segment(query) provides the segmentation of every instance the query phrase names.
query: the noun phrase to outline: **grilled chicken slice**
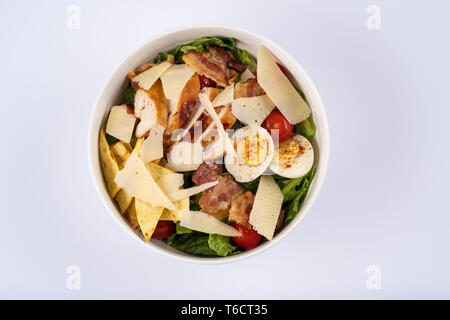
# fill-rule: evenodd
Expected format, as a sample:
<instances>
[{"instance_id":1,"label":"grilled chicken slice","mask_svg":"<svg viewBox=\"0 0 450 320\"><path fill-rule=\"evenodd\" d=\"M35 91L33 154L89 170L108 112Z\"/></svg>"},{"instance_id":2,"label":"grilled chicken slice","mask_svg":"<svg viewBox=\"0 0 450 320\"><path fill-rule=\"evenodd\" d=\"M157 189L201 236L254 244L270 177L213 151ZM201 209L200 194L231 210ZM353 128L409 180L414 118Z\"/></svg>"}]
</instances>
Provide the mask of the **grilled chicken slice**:
<instances>
[{"instance_id":1,"label":"grilled chicken slice","mask_svg":"<svg viewBox=\"0 0 450 320\"><path fill-rule=\"evenodd\" d=\"M136 137L140 138L149 134L150 129L156 125L160 125L165 128L167 128L167 124L168 110L164 93L161 81L157 80L151 88L147 90L141 88L136 91L134 102L134 110L135 116L141 120L136 129Z\"/></svg>"},{"instance_id":2,"label":"grilled chicken slice","mask_svg":"<svg viewBox=\"0 0 450 320\"><path fill-rule=\"evenodd\" d=\"M220 47L212 46L203 52L199 52L192 50L188 53L184 54L182 58L185 63L189 65L189 67L197 73L213 80L221 86L226 87L234 82L239 72L242 72L247 68L237 62L232 51Z\"/></svg>"},{"instance_id":3,"label":"grilled chicken slice","mask_svg":"<svg viewBox=\"0 0 450 320\"><path fill-rule=\"evenodd\" d=\"M194 74L188 82L187 82L180 95L175 112L170 116L167 129L165 133L164 143L165 147L168 147L174 143L175 141L172 140L172 135L176 130L184 128L188 124L192 114L195 108L198 97L200 90L200 83L198 74Z\"/></svg>"},{"instance_id":4,"label":"grilled chicken slice","mask_svg":"<svg viewBox=\"0 0 450 320\"><path fill-rule=\"evenodd\" d=\"M238 83L235 85L234 92L234 99L236 99L246 97L253 97L258 96L266 94L265 93L261 86L258 84L257 80L253 78L254 79L249 79L246 81L242 83Z\"/></svg>"},{"instance_id":5,"label":"grilled chicken slice","mask_svg":"<svg viewBox=\"0 0 450 320\"><path fill-rule=\"evenodd\" d=\"M233 200L230 207L228 220L235 222L246 227L247 229L252 230L252 226L249 221L250 215L253 205L255 198L252 192L248 191L240 195Z\"/></svg>"}]
</instances>

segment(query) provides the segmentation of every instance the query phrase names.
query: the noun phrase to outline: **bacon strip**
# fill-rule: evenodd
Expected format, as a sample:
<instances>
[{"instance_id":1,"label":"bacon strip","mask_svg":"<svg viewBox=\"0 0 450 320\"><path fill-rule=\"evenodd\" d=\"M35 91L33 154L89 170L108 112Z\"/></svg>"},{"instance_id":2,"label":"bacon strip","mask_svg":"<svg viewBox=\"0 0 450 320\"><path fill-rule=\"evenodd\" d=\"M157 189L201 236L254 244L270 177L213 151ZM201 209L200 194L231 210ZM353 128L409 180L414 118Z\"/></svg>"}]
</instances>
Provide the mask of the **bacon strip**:
<instances>
[{"instance_id":1,"label":"bacon strip","mask_svg":"<svg viewBox=\"0 0 450 320\"><path fill-rule=\"evenodd\" d=\"M203 212L207 213L215 217L220 220L227 218L229 209L234 198L238 196L242 191L241 185L234 180L231 175L227 174L223 174L218 179L219 183L213 187L204 191L202 195L199 200L199 203Z\"/></svg>"},{"instance_id":2,"label":"bacon strip","mask_svg":"<svg viewBox=\"0 0 450 320\"><path fill-rule=\"evenodd\" d=\"M253 205L255 197L252 192L248 191L246 193L242 194L237 197L232 201L228 219L230 221L232 221L244 226L251 231L252 227L249 221L250 215Z\"/></svg>"},{"instance_id":3,"label":"bacon strip","mask_svg":"<svg viewBox=\"0 0 450 320\"><path fill-rule=\"evenodd\" d=\"M182 58L185 63L189 65L190 68L200 75L205 76L213 80L221 86L225 87L231 84L236 78L239 73L235 71L240 70L244 71L246 67L237 62L232 52L221 47L211 46L204 52L200 52L192 50L188 53L184 54Z\"/></svg>"},{"instance_id":4,"label":"bacon strip","mask_svg":"<svg viewBox=\"0 0 450 320\"><path fill-rule=\"evenodd\" d=\"M222 174L222 170L221 165L213 162L203 162L195 172L192 177L192 181L196 184L199 185L206 183L215 181L219 179L219 178Z\"/></svg>"},{"instance_id":5,"label":"bacon strip","mask_svg":"<svg viewBox=\"0 0 450 320\"><path fill-rule=\"evenodd\" d=\"M256 79L252 78L253 79L249 79L243 83L238 83L235 85L234 92L234 98L236 99L244 97L253 97L263 95L265 94L264 90L260 86L257 81Z\"/></svg>"}]
</instances>

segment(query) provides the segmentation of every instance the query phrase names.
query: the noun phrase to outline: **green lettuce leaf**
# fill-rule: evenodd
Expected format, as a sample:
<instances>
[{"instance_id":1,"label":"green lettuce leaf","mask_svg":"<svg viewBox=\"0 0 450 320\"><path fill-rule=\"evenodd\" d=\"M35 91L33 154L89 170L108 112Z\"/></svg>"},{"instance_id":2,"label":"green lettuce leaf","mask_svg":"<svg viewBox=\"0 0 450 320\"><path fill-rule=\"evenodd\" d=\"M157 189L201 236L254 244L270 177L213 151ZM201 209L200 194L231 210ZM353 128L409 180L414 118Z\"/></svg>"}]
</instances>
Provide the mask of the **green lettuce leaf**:
<instances>
[{"instance_id":1,"label":"green lettuce leaf","mask_svg":"<svg viewBox=\"0 0 450 320\"><path fill-rule=\"evenodd\" d=\"M248 51L244 49L240 49L236 48L235 55L237 59L241 64L246 65L249 69L251 71L254 73L256 70L256 66L257 66L255 57L252 56Z\"/></svg>"},{"instance_id":2,"label":"green lettuce leaf","mask_svg":"<svg viewBox=\"0 0 450 320\"><path fill-rule=\"evenodd\" d=\"M123 94L124 98L126 104L129 104L134 105L134 99L136 91L130 86L128 86L123 90Z\"/></svg>"},{"instance_id":3,"label":"green lettuce leaf","mask_svg":"<svg viewBox=\"0 0 450 320\"><path fill-rule=\"evenodd\" d=\"M190 52L192 50L200 52L203 52L208 49L208 47L213 45L229 49L233 52L237 60L241 63L249 67L249 68L253 73L256 69L256 60L249 52L244 49L240 49L236 48L236 39L229 37L215 36L217 37L203 37L195 41L178 45L177 47L169 51L159 53L159 57L154 61L157 63L167 60L169 54L174 56L174 60L176 64L180 64L184 63L182 59L183 54Z\"/></svg>"},{"instance_id":4,"label":"green lettuce leaf","mask_svg":"<svg viewBox=\"0 0 450 320\"><path fill-rule=\"evenodd\" d=\"M203 194L202 192L190 197L190 210L193 211L200 211L201 208L199 204L199 200L202 194Z\"/></svg>"},{"instance_id":5,"label":"green lettuce leaf","mask_svg":"<svg viewBox=\"0 0 450 320\"><path fill-rule=\"evenodd\" d=\"M182 226L181 227L180 222L177 222L176 225L176 234L186 234L191 233L194 231L190 229Z\"/></svg>"},{"instance_id":6,"label":"green lettuce leaf","mask_svg":"<svg viewBox=\"0 0 450 320\"><path fill-rule=\"evenodd\" d=\"M197 255L213 256L217 256L217 253L209 247L209 235L204 233L193 232L191 233L177 235L169 237L167 243L173 247L181 251L192 254Z\"/></svg>"},{"instance_id":7,"label":"green lettuce leaf","mask_svg":"<svg viewBox=\"0 0 450 320\"><path fill-rule=\"evenodd\" d=\"M230 255L234 252L237 247L230 244L230 237L214 234L210 234L209 237L208 241L209 247L217 253L217 255L222 256L226 256Z\"/></svg>"},{"instance_id":8,"label":"green lettuce leaf","mask_svg":"<svg viewBox=\"0 0 450 320\"><path fill-rule=\"evenodd\" d=\"M316 127L311 117L311 116L296 125L295 124L294 131L297 133L303 136L309 140L315 136L316 132Z\"/></svg>"},{"instance_id":9,"label":"green lettuce leaf","mask_svg":"<svg viewBox=\"0 0 450 320\"><path fill-rule=\"evenodd\" d=\"M260 178L260 177L257 178L251 181L245 183L241 183L242 189L243 187L243 192L251 191L255 195L259 184Z\"/></svg>"},{"instance_id":10,"label":"green lettuce leaf","mask_svg":"<svg viewBox=\"0 0 450 320\"><path fill-rule=\"evenodd\" d=\"M285 217L284 224L286 224L292 220L298 213L300 207L308 191L315 174L315 169L312 169L305 177L297 179L293 179L292 181L296 180L297 184L294 188L291 184L289 187L289 190L285 190L286 194L282 191L284 196L292 197L291 201L288 205L288 210ZM288 182L287 186L290 184Z\"/></svg>"}]
</instances>

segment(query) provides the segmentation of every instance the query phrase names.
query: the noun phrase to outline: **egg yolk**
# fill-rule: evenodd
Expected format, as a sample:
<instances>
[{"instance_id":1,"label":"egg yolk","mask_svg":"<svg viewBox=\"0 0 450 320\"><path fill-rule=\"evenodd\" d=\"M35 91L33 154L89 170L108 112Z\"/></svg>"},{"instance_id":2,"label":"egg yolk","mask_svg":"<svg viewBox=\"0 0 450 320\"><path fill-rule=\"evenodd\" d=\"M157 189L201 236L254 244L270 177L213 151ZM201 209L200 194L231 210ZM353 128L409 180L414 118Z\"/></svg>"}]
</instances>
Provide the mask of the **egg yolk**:
<instances>
[{"instance_id":1,"label":"egg yolk","mask_svg":"<svg viewBox=\"0 0 450 320\"><path fill-rule=\"evenodd\" d=\"M276 153L273 161L277 163L281 166L285 166L286 165L296 158L299 154L301 149L299 144L295 141L291 140L287 140L280 143L279 146L277 155Z\"/></svg>"},{"instance_id":2,"label":"egg yolk","mask_svg":"<svg viewBox=\"0 0 450 320\"><path fill-rule=\"evenodd\" d=\"M258 134L257 135L247 136L235 144L236 151L239 157L246 165L251 166L257 166L263 163L267 156L268 150L268 142Z\"/></svg>"}]
</instances>

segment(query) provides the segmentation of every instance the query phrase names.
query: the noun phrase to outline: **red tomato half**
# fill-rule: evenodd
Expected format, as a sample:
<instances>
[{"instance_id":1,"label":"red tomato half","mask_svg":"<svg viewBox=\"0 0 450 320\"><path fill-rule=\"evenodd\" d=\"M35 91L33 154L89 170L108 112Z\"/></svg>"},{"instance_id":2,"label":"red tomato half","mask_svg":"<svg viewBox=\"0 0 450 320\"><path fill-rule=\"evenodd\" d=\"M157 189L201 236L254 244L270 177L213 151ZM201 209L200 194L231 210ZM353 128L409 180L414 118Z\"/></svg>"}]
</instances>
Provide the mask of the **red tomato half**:
<instances>
[{"instance_id":1,"label":"red tomato half","mask_svg":"<svg viewBox=\"0 0 450 320\"><path fill-rule=\"evenodd\" d=\"M293 125L289 123L289 122L283 115L280 111L276 110L271 112L263 122L262 125L273 137L276 136L275 130L278 130L279 142L285 141L291 137L293 130Z\"/></svg>"},{"instance_id":2,"label":"red tomato half","mask_svg":"<svg viewBox=\"0 0 450 320\"><path fill-rule=\"evenodd\" d=\"M162 220L158 222L154 232L151 238L158 239L164 239L168 237L173 234L175 230L175 226L174 222L170 221L162 221Z\"/></svg>"},{"instance_id":3,"label":"red tomato half","mask_svg":"<svg viewBox=\"0 0 450 320\"><path fill-rule=\"evenodd\" d=\"M234 237L232 238L234 243L240 247L244 249L251 249L256 247L260 242L262 238L263 237L254 230L249 230L245 227L236 223L232 225L236 229L241 232L242 235L238 237Z\"/></svg>"},{"instance_id":4,"label":"red tomato half","mask_svg":"<svg viewBox=\"0 0 450 320\"><path fill-rule=\"evenodd\" d=\"M216 83L211 79L207 77L201 75L199 76L200 84L200 88L209 87L215 87L216 85Z\"/></svg>"}]
</instances>

